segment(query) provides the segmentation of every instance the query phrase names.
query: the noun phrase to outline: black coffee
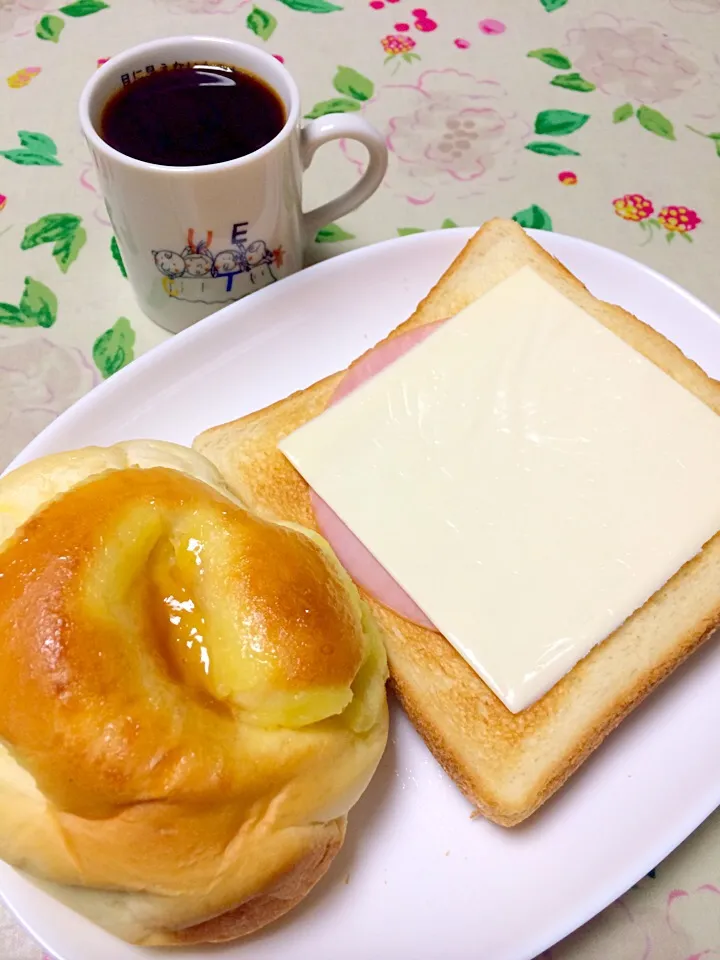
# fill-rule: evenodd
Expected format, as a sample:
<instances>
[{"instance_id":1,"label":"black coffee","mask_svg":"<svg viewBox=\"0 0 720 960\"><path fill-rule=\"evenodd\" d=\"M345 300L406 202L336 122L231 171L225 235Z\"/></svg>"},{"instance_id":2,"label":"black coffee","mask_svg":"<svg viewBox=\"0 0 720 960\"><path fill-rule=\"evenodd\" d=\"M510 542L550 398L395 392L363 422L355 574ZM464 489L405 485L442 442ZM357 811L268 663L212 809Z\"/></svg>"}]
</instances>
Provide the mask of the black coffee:
<instances>
[{"instance_id":1,"label":"black coffee","mask_svg":"<svg viewBox=\"0 0 720 960\"><path fill-rule=\"evenodd\" d=\"M100 134L108 144L125 155L146 162L174 166L205 165L227 161L248 155L271 141L283 128L286 118L284 106L277 94L261 80L247 73L225 66L189 65L158 69L128 83L107 102L101 117Z\"/></svg>"}]
</instances>

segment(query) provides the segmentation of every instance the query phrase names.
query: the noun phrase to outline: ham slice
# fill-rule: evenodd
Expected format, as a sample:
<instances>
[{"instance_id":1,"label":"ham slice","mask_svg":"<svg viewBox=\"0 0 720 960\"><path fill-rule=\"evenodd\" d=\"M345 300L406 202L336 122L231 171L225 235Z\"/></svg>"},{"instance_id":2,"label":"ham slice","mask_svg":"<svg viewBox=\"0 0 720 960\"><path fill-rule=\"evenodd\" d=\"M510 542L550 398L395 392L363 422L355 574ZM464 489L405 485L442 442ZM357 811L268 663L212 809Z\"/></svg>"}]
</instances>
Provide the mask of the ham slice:
<instances>
[{"instance_id":1,"label":"ham slice","mask_svg":"<svg viewBox=\"0 0 720 960\"><path fill-rule=\"evenodd\" d=\"M321 533L330 544L341 563L355 582L376 600L400 616L421 626L435 630L434 626L410 597L382 566L328 505L312 490L311 499L317 523ZM425 325L391 339L378 346L351 367L331 398L330 405L337 403L428 336L444 321Z\"/></svg>"}]
</instances>

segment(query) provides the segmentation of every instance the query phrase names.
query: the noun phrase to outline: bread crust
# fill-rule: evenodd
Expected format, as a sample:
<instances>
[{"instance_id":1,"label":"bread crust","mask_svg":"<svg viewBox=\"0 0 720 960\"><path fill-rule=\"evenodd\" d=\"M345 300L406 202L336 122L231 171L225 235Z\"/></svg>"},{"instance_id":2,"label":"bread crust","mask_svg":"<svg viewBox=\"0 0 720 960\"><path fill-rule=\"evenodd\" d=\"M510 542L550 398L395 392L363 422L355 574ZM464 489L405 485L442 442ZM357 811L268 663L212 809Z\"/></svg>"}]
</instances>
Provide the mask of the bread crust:
<instances>
[{"instance_id":1,"label":"bread crust","mask_svg":"<svg viewBox=\"0 0 720 960\"><path fill-rule=\"evenodd\" d=\"M341 818L334 823L337 828L323 843L319 843L279 877L270 888L250 898L233 909L213 918L187 928L171 931L149 938L144 945L151 946L188 946L201 943L224 943L252 934L281 917L301 902L326 873L343 844L347 819Z\"/></svg>"},{"instance_id":2,"label":"bread crust","mask_svg":"<svg viewBox=\"0 0 720 960\"><path fill-rule=\"evenodd\" d=\"M628 714L720 626L720 534L716 534L669 582L535 704L519 714L511 714L443 636L406 621L370 597L365 597L385 633L392 685L410 719L438 761L482 816L506 827L521 823L547 801ZM479 230L410 317L388 335L387 340L420 326L452 315L527 264L584 310L635 348L716 412L720 414L720 385L662 335L620 307L595 299L580 281L514 223L492 219ZM279 440L324 410L344 374L344 370L240 420L210 429L197 437L194 446L212 460L235 492L265 515L315 525L308 485L276 448Z\"/></svg>"}]
</instances>

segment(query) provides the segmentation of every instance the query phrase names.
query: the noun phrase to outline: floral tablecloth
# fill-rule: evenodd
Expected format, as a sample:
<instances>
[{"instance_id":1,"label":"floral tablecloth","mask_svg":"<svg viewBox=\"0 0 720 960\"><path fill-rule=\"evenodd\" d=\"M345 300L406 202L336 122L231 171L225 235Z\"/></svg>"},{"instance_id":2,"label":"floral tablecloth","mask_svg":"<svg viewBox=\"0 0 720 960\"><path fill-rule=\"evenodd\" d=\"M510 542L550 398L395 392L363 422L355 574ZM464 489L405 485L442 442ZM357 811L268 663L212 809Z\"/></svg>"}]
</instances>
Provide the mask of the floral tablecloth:
<instances>
[{"instance_id":1,"label":"floral tablecloth","mask_svg":"<svg viewBox=\"0 0 720 960\"><path fill-rule=\"evenodd\" d=\"M228 36L260 45L284 61L299 81L307 115L354 110L383 130L391 153L387 179L378 194L359 211L319 232L309 258L321 258L396 235L481 222L492 215L513 216L524 225L574 234L619 250L674 278L716 308L720 308L720 0L422 0L331 0L68 0L0 0L0 468L64 408L167 335L144 318L134 302L76 120L76 101L86 79L102 61L130 45L159 36L192 32ZM545 954L545 960L689 960L720 955L720 814L715 815L653 873L596 919ZM322 149L306 178L308 206L354 182L365 160L354 144ZM0 908L0 960L38 960L43 954Z\"/></svg>"}]
</instances>

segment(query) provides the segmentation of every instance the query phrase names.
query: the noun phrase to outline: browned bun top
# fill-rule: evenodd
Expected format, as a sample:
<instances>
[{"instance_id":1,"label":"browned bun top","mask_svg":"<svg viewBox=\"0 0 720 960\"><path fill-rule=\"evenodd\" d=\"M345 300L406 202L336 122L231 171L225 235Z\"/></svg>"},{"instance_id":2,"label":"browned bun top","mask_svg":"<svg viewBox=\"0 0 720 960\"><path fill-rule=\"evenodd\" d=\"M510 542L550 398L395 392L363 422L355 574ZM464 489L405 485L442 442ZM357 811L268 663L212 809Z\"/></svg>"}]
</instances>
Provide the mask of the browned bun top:
<instances>
[{"instance_id":1,"label":"browned bun top","mask_svg":"<svg viewBox=\"0 0 720 960\"><path fill-rule=\"evenodd\" d=\"M0 855L54 881L167 895L173 892L212 902L211 889L223 890L214 913L236 905L232 890L247 897L312 849L297 835L280 843L279 833L341 817L358 797L382 752L386 727L384 652L359 595L325 543L312 532L259 519L216 485L169 465L123 466L92 473L45 500L3 539L2 509L22 499L6 477L0 484L0 742L9 753L0 761L0 815L3 808L3 765L16 764L30 776L62 833L61 847L22 844L0 831ZM255 862L242 877L244 835ZM188 924L214 915L206 902L198 916L186 910Z\"/></svg>"}]
</instances>

